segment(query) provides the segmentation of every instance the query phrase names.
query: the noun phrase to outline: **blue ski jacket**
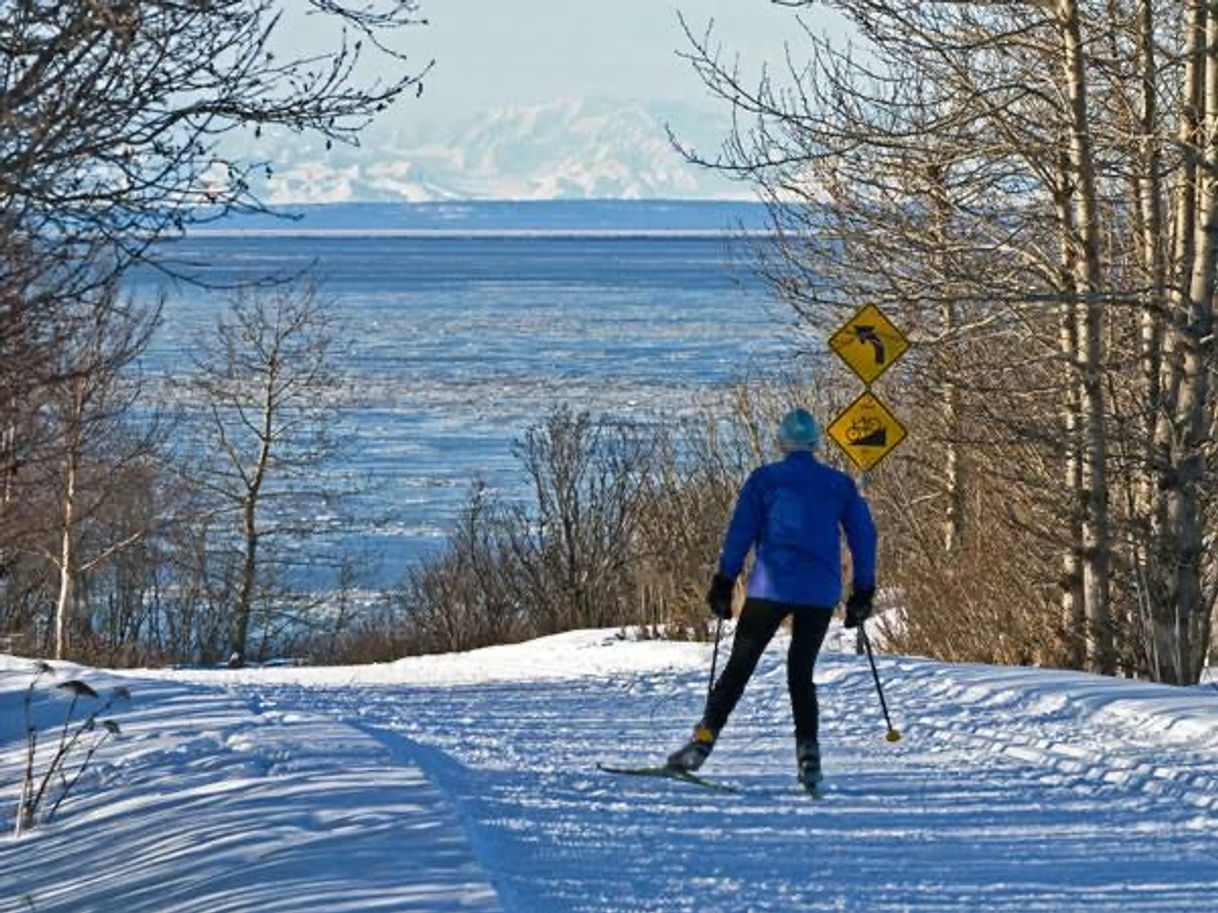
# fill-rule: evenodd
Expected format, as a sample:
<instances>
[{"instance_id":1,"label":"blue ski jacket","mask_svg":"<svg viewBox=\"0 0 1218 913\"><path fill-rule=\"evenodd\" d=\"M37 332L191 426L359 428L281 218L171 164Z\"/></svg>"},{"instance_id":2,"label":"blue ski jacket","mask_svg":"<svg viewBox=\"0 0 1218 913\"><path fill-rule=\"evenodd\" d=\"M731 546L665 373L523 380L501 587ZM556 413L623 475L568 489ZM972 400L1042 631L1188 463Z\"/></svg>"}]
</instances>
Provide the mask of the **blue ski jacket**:
<instances>
[{"instance_id":1,"label":"blue ski jacket","mask_svg":"<svg viewBox=\"0 0 1218 913\"><path fill-rule=\"evenodd\" d=\"M852 560L854 587L875 588L877 534L868 506L849 476L820 462L809 452L795 451L782 460L756 468L744 484L728 527L719 564L719 573L733 580L740 574L749 549L756 548L755 561L748 585L748 597L832 610L842 597L840 538L844 529Z\"/></svg>"}]
</instances>

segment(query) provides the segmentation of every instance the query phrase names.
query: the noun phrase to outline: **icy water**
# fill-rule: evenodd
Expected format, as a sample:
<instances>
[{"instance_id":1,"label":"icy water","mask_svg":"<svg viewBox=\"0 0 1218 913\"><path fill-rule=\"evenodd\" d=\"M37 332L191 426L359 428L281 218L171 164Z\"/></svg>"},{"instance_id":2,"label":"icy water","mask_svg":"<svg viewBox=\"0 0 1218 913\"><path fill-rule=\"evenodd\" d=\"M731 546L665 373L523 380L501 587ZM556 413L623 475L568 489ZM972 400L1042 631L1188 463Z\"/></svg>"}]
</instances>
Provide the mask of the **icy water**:
<instances>
[{"instance_id":1,"label":"icy water","mask_svg":"<svg viewBox=\"0 0 1218 913\"><path fill-rule=\"evenodd\" d=\"M340 366L353 380L354 392L343 411L344 458L329 472L358 479L365 489L347 508L360 519L340 535L339 549L365 554L375 585L393 584L410 561L436 546L476 478L509 494L521 492L523 481L510 444L555 404L661 420L678 415L698 394L750 371L776 367L794 349L787 311L770 298L749 267L752 241L713 235L438 234L344 232L316 235L197 236L171 245L176 266L221 287L262 276L311 272L345 328ZM193 338L213 325L228 293L177 282L146 272L134 278L136 295L165 294L164 323L147 361L152 371L185 371Z\"/></svg>"}]
</instances>

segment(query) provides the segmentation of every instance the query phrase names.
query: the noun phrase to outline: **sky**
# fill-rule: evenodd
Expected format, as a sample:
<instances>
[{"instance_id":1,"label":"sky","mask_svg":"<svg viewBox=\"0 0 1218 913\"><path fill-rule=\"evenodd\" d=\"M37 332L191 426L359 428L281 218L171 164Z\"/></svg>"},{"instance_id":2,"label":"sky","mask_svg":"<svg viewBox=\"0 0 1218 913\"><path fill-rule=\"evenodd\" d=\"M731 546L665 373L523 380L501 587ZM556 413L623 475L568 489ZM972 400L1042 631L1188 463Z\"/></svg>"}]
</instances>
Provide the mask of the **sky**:
<instances>
[{"instance_id":1,"label":"sky","mask_svg":"<svg viewBox=\"0 0 1218 913\"><path fill-rule=\"evenodd\" d=\"M433 58L436 63L426 82L423 98L403 103L413 117L433 118L504 106L520 106L590 97L676 102L708 108L712 103L690 65L676 54L687 45L678 20L680 12L698 33L713 21L724 47L752 68L782 58L785 41L799 42L802 35L793 10L761 0L616 0L604 3L581 0L423 0L422 13L430 23L405 32L394 42L422 64ZM837 19L824 10L810 9L799 14L814 30L840 36L844 32ZM311 43L320 39L328 24L317 16L290 25L291 37Z\"/></svg>"},{"instance_id":2,"label":"sky","mask_svg":"<svg viewBox=\"0 0 1218 913\"><path fill-rule=\"evenodd\" d=\"M749 83L754 83L765 63L782 67L789 43L797 60L807 39L801 21L814 32L841 39L847 32L833 15L820 8L795 10L762 0L420 0L426 23L394 34L391 42L417 71L433 61L420 98L410 91L363 134L359 150L345 157L319 155L294 143L284 144L277 162L281 178L271 193L276 200L334 201L392 196L422 200L431 196L530 198L558 195L696 197L742 194L739 186L683 163L667 141L666 127L700 150L715 149L730 130L730 105L710 95L689 61L679 55L690 48L679 17L699 36L711 31L726 60L738 60ZM294 56L336 46L333 19L301 13L307 6L284 4L291 16L282 23L279 39ZM359 74L362 79L399 76L401 63L386 55L370 54ZM533 117L530 111L557 103L574 118L554 129L552 117ZM641 127L626 111L645 111L653 123ZM597 118L610 128L588 126Z\"/></svg>"}]
</instances>

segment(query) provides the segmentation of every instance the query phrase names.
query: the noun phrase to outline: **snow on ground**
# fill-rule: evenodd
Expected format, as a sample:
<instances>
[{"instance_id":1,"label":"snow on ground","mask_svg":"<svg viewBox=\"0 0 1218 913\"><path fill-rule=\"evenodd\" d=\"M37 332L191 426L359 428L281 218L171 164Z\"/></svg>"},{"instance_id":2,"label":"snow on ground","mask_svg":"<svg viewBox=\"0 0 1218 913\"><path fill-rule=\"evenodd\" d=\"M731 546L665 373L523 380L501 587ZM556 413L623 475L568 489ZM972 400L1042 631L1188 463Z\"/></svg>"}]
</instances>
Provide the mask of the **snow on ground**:
<instances>
[{"instance_id":1,"label":"snow on ground","mask_svg":"<svg viewBox=\"0 0 1218 913\"><path fill-rule=\"evenodd\" d=\"M781 643L770 649L704 773L741 788L735 796L668 781L615 777L595 771L595 760L651 764L678 743L699 712L710 658L708 645L626 641L602 631L574 633L510 647L361 668L81 673L94 685L129 684L133 706L119 714L129 735L100 754L96 772L53 824L19 840L0 838L0 911L504 911L510 913L653 911L1200 911L1218 907L1218 693L1211 688L1173 689L1064 672L949 665L902 656L878 659L903 741L886 743L866 660L848 653L827 653L818 666L829 795L817 804L796 790ZM7 816L16 797L23 660L0 660L0 800ZM63 698L46 693L36 709L44 720L63 710Z\"/></svg>"},{"instance_id":2,"label":"snow on ground","mask_svg":"<svg viewBox=\"0 0 1218 913\"><path fill-rule=\"evenodd\" d=\"M355 724L278 705L274 697L261 692L143 680L128 682L133 700L113 714L127 733L120 743L102 751L78 797L69 797L54 824L16 840L0 837L0 911L232 913L239 911L499 911L492 887L473 855L451 802L424 772ZM11 827L23 754L21 691L25 684L16 662L0 675L0 765L5 827ZM62 720L67 698L46 696L36 710L43 729ZM74 669L94 687L117 685L115 677Z\"/></svg>"}]
</instances>

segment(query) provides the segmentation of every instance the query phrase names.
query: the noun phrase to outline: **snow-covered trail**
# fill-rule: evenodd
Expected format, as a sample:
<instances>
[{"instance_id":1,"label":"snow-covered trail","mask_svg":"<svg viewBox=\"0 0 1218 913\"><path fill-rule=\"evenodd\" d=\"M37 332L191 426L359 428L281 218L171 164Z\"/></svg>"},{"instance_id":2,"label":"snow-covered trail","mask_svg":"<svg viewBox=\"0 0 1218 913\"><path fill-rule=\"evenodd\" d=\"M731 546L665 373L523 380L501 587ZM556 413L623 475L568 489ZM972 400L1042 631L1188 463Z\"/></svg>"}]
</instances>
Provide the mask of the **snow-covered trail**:
<instances>
[{"instance_id":1,"label":"snow-covered trail","mask_svg":"<svg viewBox=\"0 0 1218 913\"><path fill-rule=\"evenodd\" d=\"M912 658L881 658L880 666L903 742L887 744L865 658L826 653L818 665L828 797L814 803L796 789L781 644L770 648L705 772L745 790L734 796L668 781L609 776L594 769L596 760L652 764L682 738L700 709L710 648L699 645L624 642L605 632L579 632L520 646L360 669L156 674L165 681L140 687L182 703L178 712L162 707L162 723L187 728L181 712L216 701L229 727L215 745L221 752L279 745L278 768L265 770L267 823L251 804L245 852L277 827L314 848L309 857L281 838L283 883L212 908L234 910L503 910L509 913L664 911L1165 911L1218 909L1218 692L1171 689L1062 672L947 665ZM135 773L151 773L129 759L75 812L87 820L38 837L65 852L89 839L100 804L149 787ZM36 909L207 910L209 906L66 903ZM214 861L200 848L196 856L215 880L231 869L240 882L242 856ZM72 875L83 892L97 878L86 855ZM8 872L19 844L0 844L0 872ZM312 822L283 817L296 801L307 802ZM313 864L331 880L314 885L298 876ZM316 820L342 822L335 834L317 833ZM243 768L238 779L249 788L260 772ZM340 904L343 877L351 880L350 903ZM144 812L141 800L129 795L135 823ZM341 791L343 764L358 764ZM191 763L222 765L201 751Z\"/></svg>"},{"instance_id":2,"label":"snow-covered trail","mask_svg":"<svg viewBox=\"0 0 1218 913\"><path fill-rule=\"evenodd\" d=\"M1113 683L1095 685L1105 697L1091 710L1072 701L1095 680L1080 676L953 668L916 660L881 663L907 737L897 746L886 743L865 661L852 656L825 656L819 673L829 798L814 804L793 787L793 754L781 651L771 649L706 771L747 789L745 796L722 795L675 783L612 777L589 770L596 759L652 764L682 737L699 709L705 683L702 670L550 683L284 693L285 702L364 721L369 731L430 771L454 799L507 909L517 911L738 911L848 910L887 911L1177 910L1218 905L1217 731L1205 750L1128 722L1113 705Z\"/></svg>"}]
</instances>

